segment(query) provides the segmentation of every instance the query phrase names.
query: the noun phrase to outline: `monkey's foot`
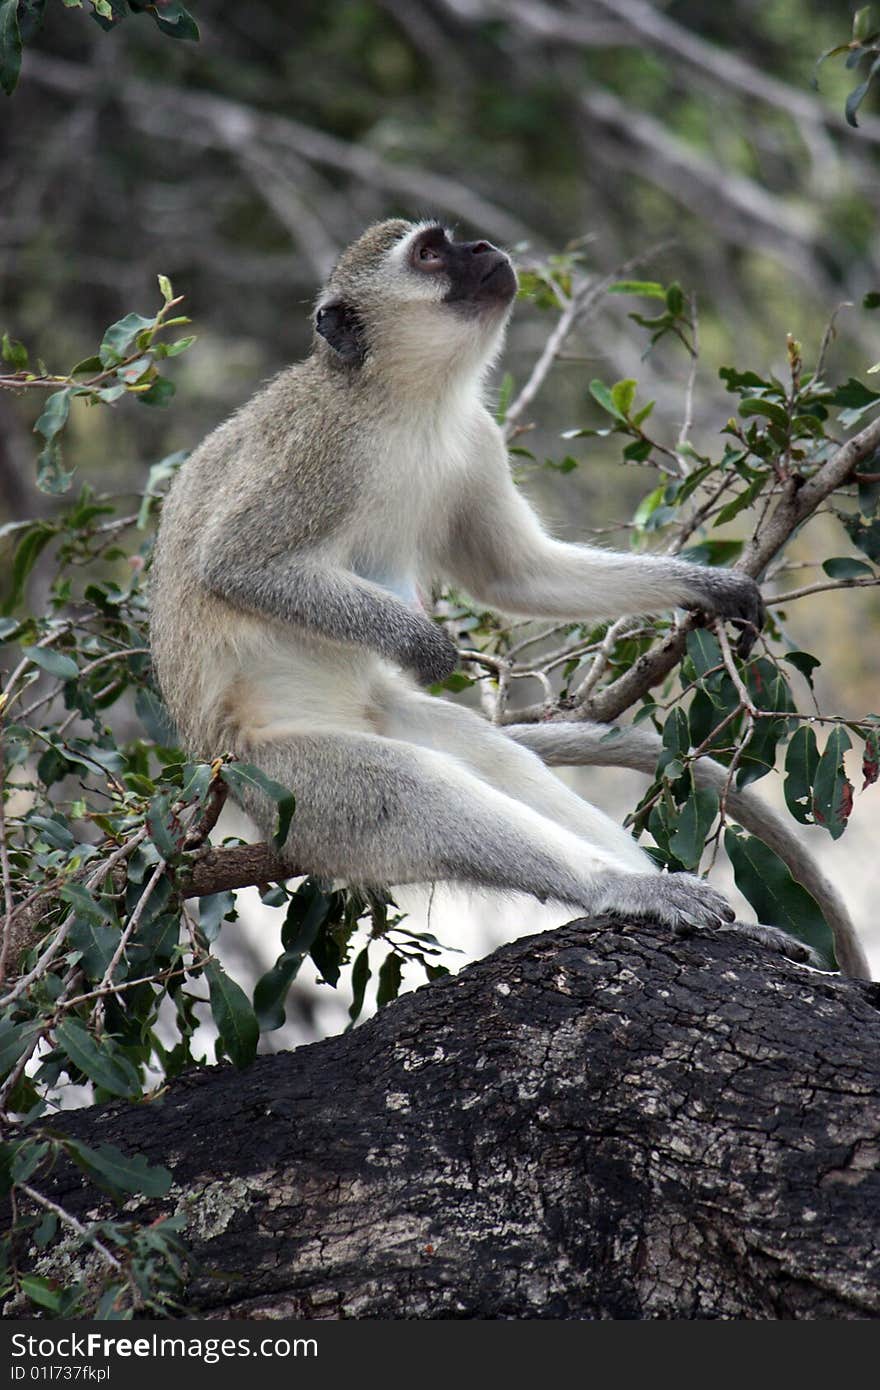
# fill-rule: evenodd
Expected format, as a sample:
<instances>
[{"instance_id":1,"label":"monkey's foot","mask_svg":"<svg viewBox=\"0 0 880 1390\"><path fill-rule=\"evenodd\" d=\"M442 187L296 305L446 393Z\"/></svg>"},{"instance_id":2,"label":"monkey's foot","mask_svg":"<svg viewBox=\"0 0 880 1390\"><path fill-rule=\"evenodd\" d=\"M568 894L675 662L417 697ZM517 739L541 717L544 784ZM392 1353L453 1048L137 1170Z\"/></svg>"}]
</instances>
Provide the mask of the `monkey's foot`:
<instances>
[{"instance_id":1,"label":"monkey's foot","mask_svg":"<svg viewBox=\"0 0 880 1390\"><path fill-rule=\"evenodd\" d=\"M805 963L827 970L828 966L814 949L781 929L761 924L743 922L737 919L727 928L761 944L775 953L799 963Z\"/></svg>"}]
</instances>

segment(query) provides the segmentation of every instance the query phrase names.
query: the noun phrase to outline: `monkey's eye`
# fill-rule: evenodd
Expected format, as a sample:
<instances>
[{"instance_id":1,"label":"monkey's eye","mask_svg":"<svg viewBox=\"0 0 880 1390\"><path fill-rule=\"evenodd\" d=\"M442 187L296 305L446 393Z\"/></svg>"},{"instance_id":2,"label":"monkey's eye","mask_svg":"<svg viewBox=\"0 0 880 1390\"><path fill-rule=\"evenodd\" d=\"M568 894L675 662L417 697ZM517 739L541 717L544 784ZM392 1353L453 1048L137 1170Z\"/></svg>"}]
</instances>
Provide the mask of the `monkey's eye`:
<instances>
[{"instance_id":1,"label":"monkey's eye","mask_svg":"<svg viewBox=\"0 0 880 1390\"><path fill-rule=\"evenodd\" d=\"M428 268L435 268L440 266L443 258L441 252L437 249L428 245L424 245L416 252L416 261L421 267Z\"/></svg>"}]
</instances>

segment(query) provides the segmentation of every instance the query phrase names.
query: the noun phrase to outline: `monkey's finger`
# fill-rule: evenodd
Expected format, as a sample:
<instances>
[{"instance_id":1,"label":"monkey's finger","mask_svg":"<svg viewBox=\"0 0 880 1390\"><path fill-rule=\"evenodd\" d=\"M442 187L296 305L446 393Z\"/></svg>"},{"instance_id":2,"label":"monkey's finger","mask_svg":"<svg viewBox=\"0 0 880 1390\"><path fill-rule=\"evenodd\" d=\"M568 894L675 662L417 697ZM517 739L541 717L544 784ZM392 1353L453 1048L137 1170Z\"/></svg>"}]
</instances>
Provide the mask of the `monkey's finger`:
<instances>
[{"instance_id":1,"label":"monkey's finger","mask_svg":"<svg viewBox=\"0 0 880 1390\"><path fill-rule=\"evenodd\" d=\"M736 622L732 624L739 634L735 647L736 655L743 661L747 660L755 644L758 634L758 627L750 622Z\"/></svg>"}]
</instances>

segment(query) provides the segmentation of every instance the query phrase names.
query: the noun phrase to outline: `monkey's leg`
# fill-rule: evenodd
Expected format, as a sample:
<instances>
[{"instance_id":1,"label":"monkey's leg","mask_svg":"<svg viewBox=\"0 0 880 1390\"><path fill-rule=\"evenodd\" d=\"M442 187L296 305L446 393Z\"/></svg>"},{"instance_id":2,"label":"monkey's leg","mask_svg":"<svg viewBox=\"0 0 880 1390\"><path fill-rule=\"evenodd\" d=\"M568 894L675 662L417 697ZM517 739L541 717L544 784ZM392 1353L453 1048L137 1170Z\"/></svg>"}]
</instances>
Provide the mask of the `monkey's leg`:
<instances>
[{"instance_id":1,"label":"monkey's leg","mask_svg":"<svg viewBox=\"0 0 880 1390\"><path fill-rule=\"evenodd\" d=\"M663 876L625 871L614 854L575 835L475 775L454 758L443 753L371 734L332 733L328 731L293 736L283 742L243 745L239 751L278 782L293 789L298 800L284 856L298 869L374 887L445 880L516 891L573 904L592 914L616 910L623 915L656 917L674 927L690 924L715 925L730 915L723 897L688 875ZM271 832L275 805L261 793L250 792L241 800L265 831Z\"/></svg>"},{"instance_id":2,"label":"monkey's leg","mask_svg":"<svg viewBox=\"0 0 880 1390\"><path fill-rule=\"evenodd\" d=\"M704 882L689 875L660 876L654 864L622 827L569 789L550 773L540 758L492 726L471 710L391 682L382 688L381 703L386 731L400 738L454 754L479 777L583 838L585 842L608 849L631 875L632 894L626 894L626 908L620 894L612 907L647 916L666 884L680 880L715 894ZM810 951L777 929L736 921L738 931L796 959L810 959ZM619 747L627 739L600 741L609 731L601 726L590 726L593 737L589 745L598 749L594 762L629 766ZM536 726L535 746L553 745L554 730L575 728L582 733L587 726ZM647 769L653 771L658 749Z\"/></svg>"},{"instance_id":3,"label":"monkey's leg","mask_svg":"<svg viewBox=\"0 0 880 1390\"><path fill-rule=\"evenodd\" d=\"M516 743L470 709L390 683L380 693L382 732L390 736L453 755L483 780L590 843L612 853L621 868L640 874L657 872L655 865L622 826L562 783L534 752Z\"/></svg>"}]
</instances>

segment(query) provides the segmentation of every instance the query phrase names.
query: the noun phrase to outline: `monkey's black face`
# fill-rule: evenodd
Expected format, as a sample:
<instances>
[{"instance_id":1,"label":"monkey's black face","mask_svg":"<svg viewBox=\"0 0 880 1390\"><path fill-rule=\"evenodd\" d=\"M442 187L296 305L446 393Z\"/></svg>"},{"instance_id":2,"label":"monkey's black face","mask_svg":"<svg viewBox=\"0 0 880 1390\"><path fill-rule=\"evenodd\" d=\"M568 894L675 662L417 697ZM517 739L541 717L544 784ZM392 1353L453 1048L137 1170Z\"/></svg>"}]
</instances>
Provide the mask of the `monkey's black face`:
<instances>
[{"instance_id":1,"label":"monkey's black face","mask_svg":"<svg viewBox=\"0 0 880 1390\"><path fill-rule=\"evenodd\" d=\"M516 293L517 283L515 272L507 255L486 241L458 242L450 240L442 227L436 226L425 230L416 237L409 251L410 267L422 275L442 277L449 287L442 301L471 312L479 312L485 309L502 309L508 306Z\"/></svg>"}]
</instances>

